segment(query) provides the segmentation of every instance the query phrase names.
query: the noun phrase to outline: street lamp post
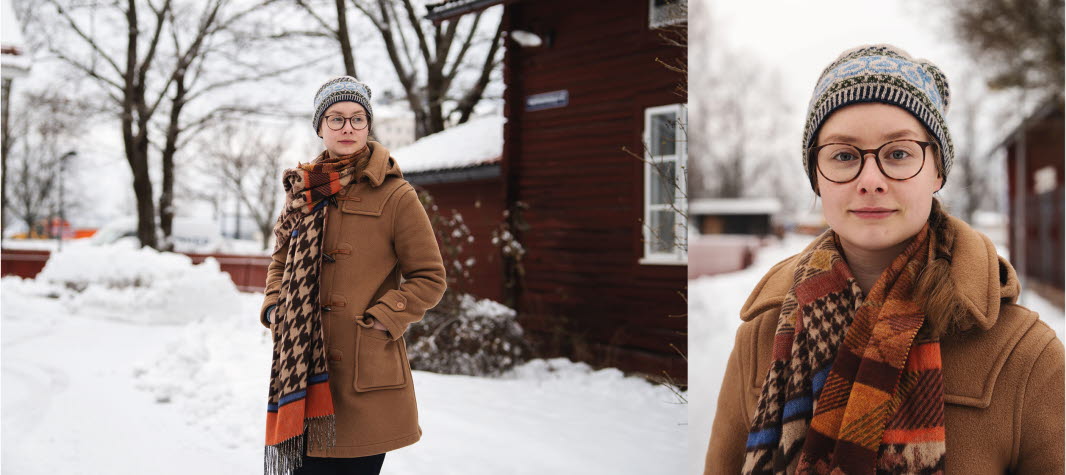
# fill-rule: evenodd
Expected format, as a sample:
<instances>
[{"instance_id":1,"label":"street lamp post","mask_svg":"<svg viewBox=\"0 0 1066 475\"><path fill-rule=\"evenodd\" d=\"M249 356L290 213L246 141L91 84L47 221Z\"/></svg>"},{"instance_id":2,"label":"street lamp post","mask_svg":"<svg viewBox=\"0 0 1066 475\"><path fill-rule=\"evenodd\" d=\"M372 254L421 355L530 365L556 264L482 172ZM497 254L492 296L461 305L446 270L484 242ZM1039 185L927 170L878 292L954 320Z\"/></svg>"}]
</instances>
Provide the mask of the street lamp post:
<instances>
[{"instance_id":1,"label":"street lamp post","mask_svg":"<svg viewBox=\"0 0 1066 475\"><path fill-rule=\"evenodd\" d=\"M72 157L76 156L77 152L72 150L64 154L59 161L59 180L58 184L59 204L59 221L57 225L57 250L61 251L62 247L63 227L63 223L65 222L63 200L64 193L63 184L63 177L65 173L64 167L67 160Z\"/></svg>"}]
</instances>

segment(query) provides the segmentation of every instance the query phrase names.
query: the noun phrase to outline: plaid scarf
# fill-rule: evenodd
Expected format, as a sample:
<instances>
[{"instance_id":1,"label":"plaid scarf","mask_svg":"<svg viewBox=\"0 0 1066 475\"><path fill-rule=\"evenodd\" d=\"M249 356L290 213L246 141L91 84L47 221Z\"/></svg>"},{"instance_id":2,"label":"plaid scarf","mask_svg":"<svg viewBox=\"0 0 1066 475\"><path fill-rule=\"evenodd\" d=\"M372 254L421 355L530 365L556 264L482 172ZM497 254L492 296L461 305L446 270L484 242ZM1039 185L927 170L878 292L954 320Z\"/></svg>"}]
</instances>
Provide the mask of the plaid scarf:
<instances>
[{"instance_id":1,"label":"plaid scarf","mask_svg":"<svg viewBox=\"0 0 1066 475\"><path fill-rule=\"evenodd\" d=\"M286 170L282 176L287 196L285 206L274 228L277 237L275 251L289 244L273 322L273 347L266 431L265 473L271 475L289 474L301 466L306 437L314 447L329 448L335 443L335 422L333 402L328 382L328 371L319 298L319 280L321 264L321 253L328 203L336 205L335 194L356 179L369 160L371 152L367 146L361 151L349 156L330 158L325 151L310 164L301 164L296 168Z\"/></svg>"},{"instance_id":2,"label":"plaid scarf","mask_svg":"<svg viewBox=\"0 0 1066 475\"><path fill-rule=\"evenodd\" d=\"M928 259L935 239L928 223L882 274L865 299L839 249L837 238L831 230L819 237L813 248L800 258L792 287L784 299L774 340L771 366L766 378L749 434L743 470L744 474L824 473L845 474L904 473L943 474L945 450L943 385L939 341L918 333L926 319L914 287Z\"/></svg>"}]
</instances>

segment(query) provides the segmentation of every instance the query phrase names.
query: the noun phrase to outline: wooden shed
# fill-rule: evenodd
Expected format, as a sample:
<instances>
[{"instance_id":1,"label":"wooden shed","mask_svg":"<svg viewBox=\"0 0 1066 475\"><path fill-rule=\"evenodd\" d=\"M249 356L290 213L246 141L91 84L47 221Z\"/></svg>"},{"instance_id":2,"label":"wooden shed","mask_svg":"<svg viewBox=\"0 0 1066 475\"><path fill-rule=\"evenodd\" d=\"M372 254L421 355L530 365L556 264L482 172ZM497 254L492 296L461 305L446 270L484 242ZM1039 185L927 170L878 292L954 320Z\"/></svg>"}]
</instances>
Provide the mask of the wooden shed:
<instances>
[{"instance_id":1,"label":"wooden shed","mask_svg":"<svg viewBox=\"0 0 1066 475\"><path fill-rule=\"evenodd\" d=\"M428 191L441 212L448 217L459 213L468 228L474 242L464 244L463 256L475 259L469 269L470 277L464 280L458 290L478 297L504 301L504 265L498 248L492 244L492 233L500 225L505 207L504 190L500 171L503 142L504 118L496 116L472 119L468 122L425 137L408 146L392 151L406 179L418 188Z\"/></svg>"},{"instance_id":2,"label":"wooden shed","mask_svg":"<svg viewBox=\"0 0 1066 475\"><path fill-rule=\"evenodd\" d=\"M683 77L657 61L685 61L687 49L669 44L662 36L687 21L682 9L658 0L632 0L613 2L546 0L459 0L430 5L430 18L438 21L503 3L503 27L508 33L504 63L505 105L504 149L500 169L506 208L522 203L524 227L517 236L527 252L521 262L524 274L512 297L522 325L535 336L543 356L561 355L601 365L656 375L667 372L674 378L685 380L686 308L686 270L683 173L687 157L684 129L687 97L677 92Z\"/></svg>"},{"instance_id":3,"label":"wooden shed","mask_svg":"<svg viewBox=\"0 0 1066 475\"><path fill-rule=\"evenodd\" d=\"M1033 288L1061 305L1064 286L1064 187L1064 159L1066 152L1064 145L1064 111L1062 98L1054 98L1041 106L1015 129L1002 144L1007 154L1009 217L1009 245L1011 261L1029 288Z\"/></svg>"}]
</instances>

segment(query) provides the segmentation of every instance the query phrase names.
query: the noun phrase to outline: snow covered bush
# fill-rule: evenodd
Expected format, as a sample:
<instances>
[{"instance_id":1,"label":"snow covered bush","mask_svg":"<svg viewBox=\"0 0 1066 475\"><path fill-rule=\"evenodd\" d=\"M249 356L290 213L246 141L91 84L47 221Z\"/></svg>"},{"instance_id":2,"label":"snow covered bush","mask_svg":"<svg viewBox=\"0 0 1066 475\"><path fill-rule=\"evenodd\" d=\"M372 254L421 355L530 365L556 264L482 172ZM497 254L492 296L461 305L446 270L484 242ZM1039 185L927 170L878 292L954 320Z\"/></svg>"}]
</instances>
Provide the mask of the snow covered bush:
<instances>
[{"instance_id":1,"label":"snow covered bush","mask_svg":"<svg viewBox=\"0 0 1066 475\"><path fill-rule=\"evenodd\" d=\"M422 322L411 326L406 335L408 342L408 355L412 368L439 373L477 376L498 375L529 358L530 348L524 338L523 330L516 320L514 310L488 299L478 301L468 294L464 294L459 299L457 311L446 311L447 307L440 306L427 312Z\"/></svg>"},{"instance_id":2,"label":"snow covered bush","mask_svg":"<svg viewBox=\"0 0 1066 475\"><path fill-rule=\"evenodd\" d=\"M131 322L169 324L190 322L211 314L232 314L236 312L234 301L239 293L228 274L221 272L218 261L209 258L199 265L193 265L191 259L184 255L122 245L95 246L82 245L68 247L51 255L36 280L60 290L58 296L72 313L85 312Z\"/></svg>"}]
</instances>

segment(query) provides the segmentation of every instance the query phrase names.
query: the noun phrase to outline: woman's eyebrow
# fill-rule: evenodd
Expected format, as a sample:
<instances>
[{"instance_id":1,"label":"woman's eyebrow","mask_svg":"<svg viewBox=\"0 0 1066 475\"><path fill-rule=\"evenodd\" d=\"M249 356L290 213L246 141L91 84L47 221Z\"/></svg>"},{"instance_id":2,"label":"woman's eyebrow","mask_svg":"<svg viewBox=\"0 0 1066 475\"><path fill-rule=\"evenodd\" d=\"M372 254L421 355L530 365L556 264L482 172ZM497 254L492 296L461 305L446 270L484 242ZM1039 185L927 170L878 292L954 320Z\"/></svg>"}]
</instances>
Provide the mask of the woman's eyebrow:
<instances>
[{"instance_id":1,"label":"woman's eyebrow","mask_svg":"<svg viewBox=\"0 0 1066 475\"><path fill-rule=\"evenodd\" d=\"M821 142L826 143L839 143L841 142L846 143L850 143L859 141L859 139L855 137L846 135L838 134L833 134L824 138Z\"/></svg>"},{"instance_id":2,"label":"woman's eyebrow","mask_svg":"<svg viewBox=\"0 0 1066 475\"><path fill-rule=\"evenodd\" d=\"M901 129L883 135L881 139L888 141L904 138L911 138L917 136L923 135L911 129ZM853 136L838 134L831 134L820 141L823 143L854 143L860 141L859 139Z\"/></svg>"},{"instance_id":3,"label":"woman's eyebrow","mask_svg":"<svg viewBox=\"0 0 1066 475\"><path fill-rule=\"evenodd\" d=\"M888 140L892 140L904 138L910 138L916 136L920 136L923 135L911 129L902 129L885 135L884 134L883 139Z\"/></svg>"}]
</instances>

